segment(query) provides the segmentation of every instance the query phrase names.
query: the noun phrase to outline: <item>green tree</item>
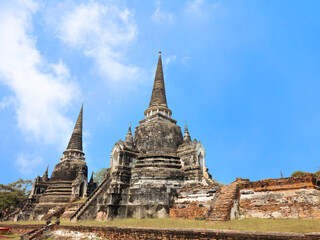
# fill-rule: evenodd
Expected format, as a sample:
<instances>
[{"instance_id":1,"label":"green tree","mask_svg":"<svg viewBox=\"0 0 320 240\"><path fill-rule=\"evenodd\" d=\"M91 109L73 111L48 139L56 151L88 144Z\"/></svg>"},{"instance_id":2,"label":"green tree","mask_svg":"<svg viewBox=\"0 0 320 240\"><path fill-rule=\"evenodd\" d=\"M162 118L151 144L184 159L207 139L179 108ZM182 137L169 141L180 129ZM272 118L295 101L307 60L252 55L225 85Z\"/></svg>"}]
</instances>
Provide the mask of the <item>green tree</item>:
<instances>
[{"instance_id":1,"label":"green tree","mask_svg":"<svg viewBox=\"0 0 320 240\"><path fill-rule=\"evenodd\" d=\"M20 179L12 183L10 183L6 186L13 187L11 188L23 191L26 196L28 196L29 195L31 190L32 182L31 180L24 180L20 178Z\"/></svg>"},{"instance_id":2,"label":"green tree","mask_svg":"<svg viewBox=\"0 0 320 240\"><path fill-rule=\"evenodd\" d=\"M305 172L301 171L296 171L292 173L291 176L292 177L300 177L305 175Z\"/></svg>"},{"instance_id":3,"label":"green tree","mask_svg":"<svg viewBox=\"0 0 320 240\"><path fill-rule=\"evenodd\" d=\"M108 171L108 168L103 168L93 174L93 176L94 182L96 182L99 186L102 183L105 178Z\"/></svg>"},{"instance_id":4,"label":"green tree","mask_svg":"<svg viewBox=\"0 0 320 240\"><path fill-rule=\"evenodd\" d=\"M0 184L0 217L5 216L7 212L14 208L20 203L27 199L30 189L32 183L31 180L26 180L20 179L12 183L6 184L8 185Z\"/></svg>"}]
</instances>

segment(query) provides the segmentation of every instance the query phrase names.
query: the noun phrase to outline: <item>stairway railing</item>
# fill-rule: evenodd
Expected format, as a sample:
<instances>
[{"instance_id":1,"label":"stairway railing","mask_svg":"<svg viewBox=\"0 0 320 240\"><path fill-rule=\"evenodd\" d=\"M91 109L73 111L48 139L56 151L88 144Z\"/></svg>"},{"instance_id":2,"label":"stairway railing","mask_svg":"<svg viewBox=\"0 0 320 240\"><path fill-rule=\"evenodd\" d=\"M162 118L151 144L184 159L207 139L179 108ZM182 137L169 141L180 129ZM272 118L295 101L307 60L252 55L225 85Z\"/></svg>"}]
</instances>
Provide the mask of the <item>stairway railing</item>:
<instances>
[{"instance_id":1,"label":"stairway railing","mask_svg":"<svg viewBox=\"0 0 320 240\"><path fill-rule=\"evenodd\" d=\"M78 219L80 213L81 213L86 209L96 196L97 195L101 192L104 187L111 182L111 179L109 171L106 177L103 181L90 195L87 199L70 218L71 222L73 220L77 220L77 217Z\"/></svg>"}]
</instances>

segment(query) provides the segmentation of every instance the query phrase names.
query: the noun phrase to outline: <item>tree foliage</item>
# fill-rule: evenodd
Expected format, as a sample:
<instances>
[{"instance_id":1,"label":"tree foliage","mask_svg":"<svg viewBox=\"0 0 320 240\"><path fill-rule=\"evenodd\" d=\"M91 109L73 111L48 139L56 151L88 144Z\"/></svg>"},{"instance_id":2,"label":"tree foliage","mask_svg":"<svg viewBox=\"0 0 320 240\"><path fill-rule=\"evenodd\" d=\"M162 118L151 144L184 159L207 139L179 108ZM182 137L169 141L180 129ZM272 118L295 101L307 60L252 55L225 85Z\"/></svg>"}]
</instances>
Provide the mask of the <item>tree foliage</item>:
<instances>
[{"instance_id":1,"label":"tree foliage","mask_svg":"<svg viewBox=\"0 0 320 240\"><path fill-rule=\"evenodd\" d=\"M0 184L0 217L5 216L7 212L11 209L15 208L16 206L27 198L30 191L31 184L32 184L31 180L26 180L20 179L16 181L6 185L2 184Z\"/></svg>"},{"instance_id":2,"label":"tree foliage","mask_svg":"<svg viewBox=\"0 0 320 240\"><path fill-rule=\"evenodd\" d=\"M28 196L30 193L31 188L32 184L32 181L30 180L24 180L20 178L20 179L14 182L8 184L7 186L12 188L15 189L23 191L26 196Z\"/></svg>"},{"instance_id":3,"label":"tree foliage","mask_svg":"<svg viewBox=\"0 0 320 240\"><path fill-rule=\"evenodd\" d=\"M99 170L100 171L95 172L93 176L94 182L96 182L99 186L102 183L105 178L108 171L108 168L103 168Z\"/></svg>"},{"instance_id":4,"label":"tree foliage","mask_svg":"<svg viewBox=\"0 0 320 240\"><path fill-rule=\"evenodd\" d=\"M291 176L292 177L300 177L305 175L305 172L301 171L296 171L292 173Z\"/></svg>"}]
</instances>

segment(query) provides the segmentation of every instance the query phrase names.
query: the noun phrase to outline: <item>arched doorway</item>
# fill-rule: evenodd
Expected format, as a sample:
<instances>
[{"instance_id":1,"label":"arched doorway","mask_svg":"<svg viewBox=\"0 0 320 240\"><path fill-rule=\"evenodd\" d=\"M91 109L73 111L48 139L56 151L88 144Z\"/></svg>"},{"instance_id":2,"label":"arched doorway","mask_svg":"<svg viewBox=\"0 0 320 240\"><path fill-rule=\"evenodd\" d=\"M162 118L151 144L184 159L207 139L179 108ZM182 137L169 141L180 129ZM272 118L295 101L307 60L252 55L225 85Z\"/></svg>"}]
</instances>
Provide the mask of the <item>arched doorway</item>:
<instances>
[{"instance_id":1,"label":"arched doorway","mask_svg":"<svg viewBox=\"0 0 320 240\"><path fill-rule=\"evenodd\" d=\"M115 168L118 164L118 160L119 152L117 151L115 151L112 156L112 169L116 169Z\"/></svg>"},{"instance_id":2,"label":"arched doorway","mask_svg":"<svg viewBox=\"0 0 320 240\"><path fill-rule=\"evenodd\" d=\"M200 152L198 156L198 159L201 170L203 171L204 165L204 158L201 152Z\"/></svg>"},{"instance_id":3,"label":"arched doorway","mask_svg":"<svg viewBox=\"0 0 320 240\"><path fill-rule=\"evenodd\" d=\"M82 182L80 186L79 193L79 197L84 197L84 183Z\"/></svg>"}]
</instances>

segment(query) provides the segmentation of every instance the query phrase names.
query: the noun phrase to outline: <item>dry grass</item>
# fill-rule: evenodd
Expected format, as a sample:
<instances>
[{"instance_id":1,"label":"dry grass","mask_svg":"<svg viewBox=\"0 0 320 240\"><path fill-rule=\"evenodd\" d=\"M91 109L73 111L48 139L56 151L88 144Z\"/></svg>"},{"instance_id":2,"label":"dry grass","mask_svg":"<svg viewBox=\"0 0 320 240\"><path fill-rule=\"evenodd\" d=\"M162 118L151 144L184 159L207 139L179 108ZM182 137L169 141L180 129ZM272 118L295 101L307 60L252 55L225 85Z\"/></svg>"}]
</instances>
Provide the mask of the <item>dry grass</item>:
<instances>
[{"instance_id":1,"label":"dry grass","mask_svg":"<svg viewBox=\"0 0 320 240\"><path fill-rule=\"evenodd\" d=\"M76 223L72 223L62 220L60 225L75 225L98 226L108 226L131 227L167 228L178 228L201 229L219 229L240 230L247 231L270 232L293 232L297 233L320 232L320 219L310 219L306 220L298 219L252 219L234 220L226 222L213 223L208 221L200 220L188 220L166 219L122 219L120 220L106 221L102 222L98 221L84 221ZM23 222L4 222L8 224L43 224L46 222L40 221L27 221Z\"/></svg>"},{"instance_id":2,"label":"dry grass","mask_svg":"<svg viewBox=\"0 0 320 240\"><path fill-rule=\"evenodd\" d=\"M4 234L0 236L11 237L9 238L15 240L16 239L20 239L20 236L12 234Z\"/></svg>"},{"instance_id":3,"label":"dry grass","mask_svg":"<svg viewBox=\"0 0 320 240\"><path fill-rule=\"evenodd\" d=\"M38 224L36 225L42 224L46 224L46 221L20 221L16 222L6 221L1 222L0 220L0 224L3 225L19 224L24 225L31 225Z\"/></svg>"},{"instance_id":4,"label":"dry grass","mask_svg":"<svg viewBox=\"0 0 320 240\"><path fill-rule=\"evenodd\" d=\"M64 225L75 225L98 226L108 226L131 227L139 227L160 228L198 228L209 229L213 227L213 225L211 222L202 220L181 220L165 218L155 219L157 218L149 219L132 219L128 218L130 219L121 219L109 221L81 221L77 223L72 223L64 221L62 221L63 226Z\"/></svg>"},{"instance_id":5,"label":"dry grass","mask_svg":"<svg viewBox=\"0 0 320 240\"><path fill-rule=\"evenodd\" d=\"M83 197L78 200L72 203L84 203L87 199L87 197Z\"/></svg>"},{"instance_id":6,"label":"dry grass","mask_svg":"<svg viewBox=\"0 0 320 240\"><path fill-rule=\"evenodd\" d=\"M320 232L320 219L244 219L242 220L234 220L227 222L215 223L213 228L220 229L245 230L249 231L270 232L290 232L301 233Z\"/></svg>"}]
</instances>

